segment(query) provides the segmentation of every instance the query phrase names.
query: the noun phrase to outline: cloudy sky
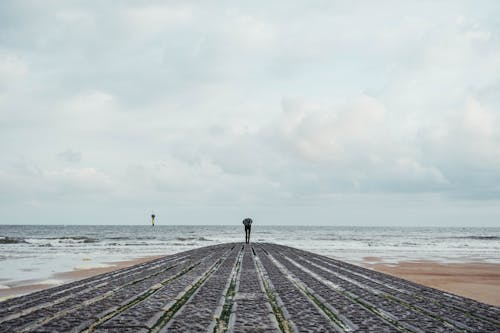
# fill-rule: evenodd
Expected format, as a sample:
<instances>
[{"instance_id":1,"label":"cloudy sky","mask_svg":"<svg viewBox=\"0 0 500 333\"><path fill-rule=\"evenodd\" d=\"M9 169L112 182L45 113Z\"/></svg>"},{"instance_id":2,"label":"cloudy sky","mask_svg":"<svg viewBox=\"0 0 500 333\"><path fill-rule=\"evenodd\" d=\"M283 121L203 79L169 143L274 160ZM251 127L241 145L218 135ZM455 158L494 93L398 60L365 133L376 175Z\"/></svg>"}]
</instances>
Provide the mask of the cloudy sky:
<instances>
[{"instance_id":1,"label":"cloudy sky","mask_svg":"<svg viewBox=\"0 0 500 333\"><path fill-rule=\"evenodd\" d=\"M116 1L7 1L0 1L0 224L148 224L148 213L156 211L159 224L232 224L249 215L262 224L499 226L500 216L500 1L273 1Z\"/></svg>"}]
</instances>

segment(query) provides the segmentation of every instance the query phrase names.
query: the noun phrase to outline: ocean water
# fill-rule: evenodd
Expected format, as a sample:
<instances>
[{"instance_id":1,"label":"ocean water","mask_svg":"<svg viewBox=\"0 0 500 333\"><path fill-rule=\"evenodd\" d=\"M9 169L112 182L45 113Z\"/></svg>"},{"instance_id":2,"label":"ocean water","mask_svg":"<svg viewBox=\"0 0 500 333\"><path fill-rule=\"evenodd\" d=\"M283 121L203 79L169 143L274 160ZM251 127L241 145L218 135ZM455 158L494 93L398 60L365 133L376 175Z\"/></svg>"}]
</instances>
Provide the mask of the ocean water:
<instances>
[{"instance_id":1,"label":"ocean water","mask_svg":"<svg viewBox=\"0 0 500 333\"><path fill-rule=\"evenodd\" d=\"M0 225L0 288L6 288L10 285L24 282L41 281L49 282L55 273L95 267L103 267L113 262L147 256L170 254L198 247L227 242L244 241L244 226L103 226L18 226ZM341 227L307 226L261 226L254 224L252 231L252 242L270 242L297 247L302 249L356 263L362 262L364 257L379 257L388 262L396 262L406 260L433 260L445 262L466 262L475 261L500 263L500 228L408 228L386 227Z\"/></svg>"}]
</instances>

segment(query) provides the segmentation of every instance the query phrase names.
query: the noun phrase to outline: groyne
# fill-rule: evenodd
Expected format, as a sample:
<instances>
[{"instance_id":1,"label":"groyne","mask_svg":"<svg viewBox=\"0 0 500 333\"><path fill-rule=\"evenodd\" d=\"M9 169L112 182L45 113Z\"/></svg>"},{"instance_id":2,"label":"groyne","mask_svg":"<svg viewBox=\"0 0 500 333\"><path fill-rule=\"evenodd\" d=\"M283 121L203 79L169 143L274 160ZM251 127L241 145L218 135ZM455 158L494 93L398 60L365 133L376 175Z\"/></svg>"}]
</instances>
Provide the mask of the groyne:
<instances>
[{"instance_id":1,"label":"groyne","mask_svg":"<svg viewBox=\"0 0 500 333\"><path fill-rule=\"evenodd\" d=\"M0 332L89 332L103 333L126 332L152 333L163 332L500 332L500 308L430 288L395 277L299 249L266 243L243 244L239 243L227 243L183 252L138 265L85 279L5 301L0 304Z\"/></svg>"}]
</instances>

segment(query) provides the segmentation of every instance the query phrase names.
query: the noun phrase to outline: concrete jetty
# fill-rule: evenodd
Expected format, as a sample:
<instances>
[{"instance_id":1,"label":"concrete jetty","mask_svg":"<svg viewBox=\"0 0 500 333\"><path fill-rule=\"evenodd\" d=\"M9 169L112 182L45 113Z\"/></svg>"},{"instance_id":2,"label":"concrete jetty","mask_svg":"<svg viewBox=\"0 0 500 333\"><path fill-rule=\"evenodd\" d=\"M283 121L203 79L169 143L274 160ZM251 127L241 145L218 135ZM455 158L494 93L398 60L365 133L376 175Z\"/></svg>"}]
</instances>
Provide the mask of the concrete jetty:
<instances>
[{"instance_id":1,"label":"concrete jetty","mask_svg":"<svg viewBox=\"0 0 500 333\"><path fill-rule=\"evenodd\" d=\"M168 332L500 332L500 308L481 303L323 256L289 247L264 243L243 244L229 243L196 249L164 257L150 262L92 277L5 301L0 303L0 332L92 332L99 333L132 332L145 333Z\"/></svg>"}]
</instances>

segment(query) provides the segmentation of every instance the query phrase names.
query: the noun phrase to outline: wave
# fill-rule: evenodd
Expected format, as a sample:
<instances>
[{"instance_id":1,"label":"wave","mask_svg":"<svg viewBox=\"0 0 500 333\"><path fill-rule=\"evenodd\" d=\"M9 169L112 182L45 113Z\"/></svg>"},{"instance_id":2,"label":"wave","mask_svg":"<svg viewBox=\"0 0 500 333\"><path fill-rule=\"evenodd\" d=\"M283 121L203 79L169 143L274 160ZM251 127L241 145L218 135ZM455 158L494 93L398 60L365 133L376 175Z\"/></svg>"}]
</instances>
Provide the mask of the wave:
<instances>
[{"instance_id":1,"label":"wave","mask_svg":"<svg viewBox=\"0 0 500 333\"><path fill-rule=\"evenodd\" d=\"M54 241L60 243L96 243L100 241L98 239L85 236L62 236L60 237L40 237L28 238L24 240L24 243L35 244L41 245L39 244L43 242L46 244L47 241L54 242Z\"/></svg>"},{"instance_id":2,"label":"wave","mask_svg":"<svg viewBox=\"0 0 500 333\"><path fill-rule=\"evenodd\" d=\"M195 237L176 237L178 238L174 238L183 242L189 240L194 240L197 238Z\"/></svg>"},{"instance_id":3,"label":"wave","mask_svg":"<svg viewBox=\"0 0 500 333\"><path fill-rule=\"evenodd\" d=\"M482 240L500 240L500 236L485 236L474 235L470 236L466 236L454 237L451 238L460 239L465 239Z\"/></svg>"},{"instance_id":4,"label":"wave","mask_svg":"<svg viewBox=\"0 0 500 333\"><path fill-rule=\"evenodd\" d=\"M114 241L113 243L110 244L118 244L114 242L119 241L136 241L147 240L151 240L155 239L155 237L145 236L129 236L131 237L125 236L116 236L112 237L104 237L103 240L108 241Z\"/></svg>"},{"instance_id":5,"label":"wave","mask_svg":"<svg viewBox=\"0 0 500 333\"><path fill-rule=\"evenodd\" d=\"M500 240L500 236L470 236L469 238L471 239L486 240Z\"/></svg>"},{"instance_id":6,"label":"wave","mask_svg":"<svg viewBox=\"0 0 500 333\"><path fill-rule=\"evenodd\" d=\"M1 238L0 239L0 244L14 244L27 243L24 238L8 237L3 237Z\"/></svg>"},{"instance_id":7,"label":"wave","mask_svg":"<svg viewBox=\"0 0 500 333\"><path fill-rule=\"evenodd\" d=\"M87 243L95 243L99 241L98 239L93 238L85 236L66 236L68 237L63 237L53 238L56 239L67 240L80 242Z\"/></svg>"}]
</instances>

